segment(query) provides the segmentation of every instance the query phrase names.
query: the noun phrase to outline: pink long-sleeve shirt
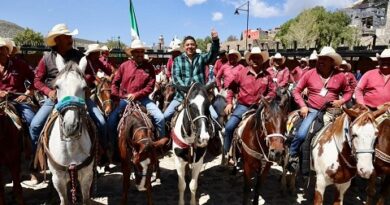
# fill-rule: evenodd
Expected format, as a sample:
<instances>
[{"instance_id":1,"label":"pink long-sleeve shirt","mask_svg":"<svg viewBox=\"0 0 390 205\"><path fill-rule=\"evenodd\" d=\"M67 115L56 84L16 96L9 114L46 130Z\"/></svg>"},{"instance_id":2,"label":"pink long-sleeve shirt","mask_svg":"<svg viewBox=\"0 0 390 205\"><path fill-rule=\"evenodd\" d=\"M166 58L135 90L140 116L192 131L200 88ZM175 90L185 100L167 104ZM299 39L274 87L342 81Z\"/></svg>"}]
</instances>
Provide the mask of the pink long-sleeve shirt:
<instances>
[{"instance_id":1,"label":"pink long-sleeve shirt","mask_svg":"<svg viewBox=\"0 0 390 205\"><path fill-rule=\"evenodd\" d=\"M375 108L385 103L390 102L390 79L385 80L384 76L379 69L372 69L374 70L367 71L362 77L357 85L355 91L355 95L357 103L369 106L370 107Z\"/></svg>"},{"instance_id":2,"label":"pink long-sleeve shirt","mask_svg":"<svg viewBox=\"0 0 390 205\"><path fill-rule=\"evenodd\" d=\"M319 74L316 69L312 69L306 72L299 81L293 92L294 99L297 103L301 107L307 106L316 109L320 109L328 102L334 101L339 99L339 95L343 94L342 98L344 103L350 100L352 96L353 92L346 79L343 73L335 71L334 72L329 79L326 86L327 92L325 96L322 96L321 93L322 88L324 88L324 84ZM307 105L305 102L301 94L306 87L308 90L308 100Z\"/></svg>"},{"instance_id":3,"label":"pink long-sleeve shirt","mask_svg":"<svg viewBox=\"0 0 390 205\"><path fill-rule=\"evenodd\" d=\"M289 71L287 67L284 68L279 70L275 70L274 67L269 67L267 70L271 75L274 82L276 81L277 85L277 87L283 87L287 86L289 79L290 72Z\"/></svg>"},{"instance_id":4,"label":"pink long-sleeve shirt","mask_svg":"<svg viewBox=\"0 0 390 205\"><path fill-rule=\"evenodd\" d=\"M220 90L223 88L227 88L236 77L238 73L240 70L245 68L243 65L239 64L233 66L228 63L226 64L224 64L218 72L217 76L216 77L216 82L219 89ZM222 78L223 80L223 85L222 82Z\"/></svg>"}]
</instances>

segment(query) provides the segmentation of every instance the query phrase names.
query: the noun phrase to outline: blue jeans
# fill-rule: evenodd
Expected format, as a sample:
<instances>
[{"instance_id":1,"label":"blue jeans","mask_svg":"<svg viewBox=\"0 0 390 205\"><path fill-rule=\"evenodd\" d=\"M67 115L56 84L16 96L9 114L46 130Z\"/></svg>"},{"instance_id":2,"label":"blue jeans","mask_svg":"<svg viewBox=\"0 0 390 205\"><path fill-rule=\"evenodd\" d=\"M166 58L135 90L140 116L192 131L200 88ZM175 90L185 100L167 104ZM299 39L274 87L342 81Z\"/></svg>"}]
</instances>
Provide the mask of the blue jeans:
<instances>
[{"instance_id":1,"label":"blue jeans","mask_svg":"<svg viewBox=\"0 0 390 205\"><path fill-rule=\"evenodd\" d=\"M25 122L28 127L30 127L31 122L34 117L35 113L30 105L22 103L17 103L13 105L15 106L15 107L18 112L19 116L23 117L22 118Z\"/></svg>"},{"instance_id":2,"label":"blue jeans","mask_svg":"<svg viewBox=\"0 0 390 205\"><path fill-rule=\"evenodd\" d=\"M31 122L29 130L32 143L32 150L34 154L36 150L39 137L42 130L48 117L52 111L55 105L55 104L52 100L48 99L46 99L43 103L41 107L35 115Z\"/></svg>"},{"instance_id":3,"label":"blue jeans","mask_svg":"<svg viewBox=\"0 0 390 205\"><path fill-rule=\"evenodd\" d=\"M319 111L314 109L309 109L308 115L303 120L296 134L291 143L290 148L290 156L295 156L299 153L299 149L301 145L304 141L313 122L316 118L317 115Z\"/></svg>"},{"instance_id":4,"label":"blue jeans","mask_svg":"<svg viewBox=\"0 0 390 205\"><path fill-rule=\"evenodd\" d=\"M87 101L86 102L88 113L92 119L95 123L98 129L99 144L105 149L107 148L108 141L107 136L107 128L106 121L103 115L97 106L96 103L89 98L85 100Z\"/></svg>"},{"instance_id":5,"label":"blue jeans","mask_svg":"<svg viewBox=\"0 0 390 205\"><path fill-rule=\"evenodd\" d=\"M166 121L170 121L173 116L175 112L177 107L182 103L176 100L172 100L168 107L166 109L164 113L165 122ZM218 114L217 113L212 105L210 105L209 109L211 117L215 120L219 119L218 118Z\"/></svg>"},{"instance_id":6,"label":"blue jeans","mask_svg":"<svg viewBox=\"0 0 390 205\"><path fill-rule=\"evenodd\" d=\"M228 153L229 150L231 145L234 132L239 123L241 122L243 114L249 110L249 107L239 104L237 104L231 116L227 122L225 126L224 146L224 152L227 153Z\"/></svg>"}]
</instances>

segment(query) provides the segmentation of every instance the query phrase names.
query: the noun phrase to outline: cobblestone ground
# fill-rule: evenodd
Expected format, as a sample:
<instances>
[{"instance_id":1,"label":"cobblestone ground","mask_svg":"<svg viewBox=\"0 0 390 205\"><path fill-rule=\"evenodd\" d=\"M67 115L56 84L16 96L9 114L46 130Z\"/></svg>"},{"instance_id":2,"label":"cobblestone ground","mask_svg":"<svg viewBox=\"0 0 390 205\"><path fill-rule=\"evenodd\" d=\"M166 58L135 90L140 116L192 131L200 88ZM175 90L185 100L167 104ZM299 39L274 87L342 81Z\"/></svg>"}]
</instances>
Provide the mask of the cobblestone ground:
<instances>
[{"instance_id":1,"label":"cobblestone ground","mask_svg":"<svg viewBox=\"0 0 390 205\"><path fill-rule=\"evenodd\" d=\"M243 181L242 172L235 175L231 175L230 171L219 166L220 158L216 158L210 162L205 163L199 178L198 194L199 204L210 205L238 205L242 203ZM292 194L282 195L279 181L281 173L281 168L277 166L273 166L261 192L262 197L259 204L291 205L300 204L312 204L312 199L314 187L304 188L298 188L296 194ZM153 200L155 205L168 205L177 204L178 197L177 184L177 175L175 170L173 157L167 156L161 160L160 164L161 168L161 185L154 184L153 189ZM93 204L119 204L122 191L122 175L118 165L111 174L102 174L97 181L97 191L93 196ZM42 183L33 188L23 185L24 189L24 197L28 205L45 204L59 204L59 199L54 189L48 188L47 183ZM361 199L365 197L364 190L366 181L357 178L347 192L344 204L349 205L356 205L363 204ZM145 193L136 191L133 185L129 191L129 197L128 204L137 205L142 205L146 204L146 197ZM6 185L6 200L7 204L15 204L11 190L12 183ZM325 204L330 204L333 199L334 188L328 188L325 195ZM189 190L187 186L186 195L186 200L189 201L190 197ZM305 189L310 191L305 195L303 194Z\"/></svg>"}]
</instances>

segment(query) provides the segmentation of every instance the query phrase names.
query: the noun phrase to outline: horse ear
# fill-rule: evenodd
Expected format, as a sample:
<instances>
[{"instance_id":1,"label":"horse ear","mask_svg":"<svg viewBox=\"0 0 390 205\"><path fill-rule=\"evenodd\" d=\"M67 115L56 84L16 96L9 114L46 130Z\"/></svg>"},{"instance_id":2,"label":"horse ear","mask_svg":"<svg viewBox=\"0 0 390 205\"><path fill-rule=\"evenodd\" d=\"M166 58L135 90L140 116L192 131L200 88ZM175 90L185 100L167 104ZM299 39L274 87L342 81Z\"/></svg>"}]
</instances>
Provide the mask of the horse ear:
<instances>
[{"instance_id":1,"label":"horse ear","mask_svg":"<svg viewBox=\"0 0 390 205\"><path fill-rule=\"evenodd\" d=\"M347 115L353 119L357 118L360 114L360 113L354 110L350 109L347 108L343 106L342 108Z\"/></svg>"}]
</instances>

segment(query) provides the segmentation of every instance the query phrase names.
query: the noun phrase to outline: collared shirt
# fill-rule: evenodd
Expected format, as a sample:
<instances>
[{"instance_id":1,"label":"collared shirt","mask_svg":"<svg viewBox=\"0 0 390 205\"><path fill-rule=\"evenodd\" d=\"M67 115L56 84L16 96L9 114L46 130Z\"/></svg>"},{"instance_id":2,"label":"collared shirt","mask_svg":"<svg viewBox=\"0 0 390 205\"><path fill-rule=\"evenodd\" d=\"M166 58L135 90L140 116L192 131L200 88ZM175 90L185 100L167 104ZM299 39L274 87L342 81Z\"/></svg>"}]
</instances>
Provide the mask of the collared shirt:
<instances>
[{"instance_id":1,"label":"collared shirt","mask_svg":"<svg viewBox=\"0 0 390 205\"><path fill-rule=\"evenodd\" d=\"M222 62L222 59L217 59L219 60L216 60L214 67L214 75L217 76L217 75L224 65L228 64L228 61L224 62L226 63ZM240 60L239 58L238 60Z\"/></svg>"},{"instance_id":2,"label":"collared shirt","mask_svg":"<svg viewBox=\"0 0 390 205\"><path fill-rule=\"evenodd\" d=\"M173 83L180 86L190 86L193 82L197 82L205 85L205 67L211 62L215 59L218 54L219 46L219 39L213 40L211 48L209 52L204 54L195 54L191 62L185 52L175 58L172 70ZM182 101L184 97L182 92L176 92L174 99L179 101Z\"/></svg>"},{"instance_id":3,"label":"collared shirt","mask_svg":"<svg viewBox=\"0 0 390 205\"><path fill-rule=\"evenodd\" d=\"M169 80L170 78L171 80L172 74L172 69L174 61L172 57L171 56L168 60L166 67L167 68L166 73L166 74Z\"/></svg>"},{"instance_id":4,"label":"collared shirt","mask_svg":"<svg viewBox=\"0 0 390 205\"><path fill-rule=\"evenodd\" d=\"M24 61L13 58L14 59L9 59L8 63L5 67L5 70L3 76L0 76L0 90L4 91L25 93L26 89L24 84L25 80L29 80L31 84L32 83L34 79L34 74L27 63L24 62ZM31 85L32 89L33 85Z\"/></svg>"},{"instance_id":5,"label":"collared shirt","mask_svg":"<svg viewBox=\"0 0 390 205\"><path fill-rule=\"evenodd\" d=\"M308 107L316 109L321 109L328 102L339 99L339 95L343 94L342 100L343 98L344 103L350 100L352 96L353 91L348 84L346 79L343 73L336 71L330 76L328 81L325 86L323 81L316 69L312 69L305 73L299 81L293 92L294 99L300 107L307 106L301 94L306 87L308 90ZM326 95L322 96L321 91L324 87L327 89Z\"/></svg>"},{"instance_id":6,"label":"collared shirt","mask_svg":"<svg viewBox=\"0 0 390 205\"><path fill-rule=\"evenodd\" d=\"M148 96L153 90L155 85L155 74L154 69L152 65L146 61L138 66L134 60L130 59L121 64L117 72L116 73L112 83L112 96L115 98L127 98L128 94L135 94L135 100L138 100Z\"/></svg>"},{"instance_id":7,"label":"collared shirt","mask_svg":"<svg viewBox=\"0 0 390 205\"><path fill-rule=\"evenodd\" d=\"M248 106L258 104L262 96L265 96L265 98L270 99L274 98L276 95L276 85L273 81L271 75L266 71L262 71L256 75L250 69L252 68L249 66L240 70L236 77L229 86L229 89L227 93L227 103L232 104L233 97L234 95L233 90L238 90L237 102L243 105Z\"/></svg>"},{"instance_id":8,"label":"collared shirt","mask_svg":"<svg viewBox=\"0 0 390 205\"><path fill-rule=\"evenodd\" d=\"M289 79L290 72L289 71L287 67L283 68L278 70L273 67L269 67L267 70L271 75L274 82L276 82L278 87L283 87L287 86Z\"/></svg>"},{"instance_id":9,"label":"collared shirt","mask_svg":"<svg viewBox=\"0 0 390 205\"><path fill-rule=\"evenodd\" d=\"M350 72L345 72L344 74L347 80L348 84L351 88L353 90L355 89L357 85L357 81L354 75Z\"/></svg>"},{"instance_id":10,"label":"collared shirt","mask_svg":"<svg viewBox=\"0 0 390 205\"><path fill-rule=\"evenodd\" d=\"M292 70L290 72L290 76L289 76L291 84L292 83L297 83L302 76L303 72L303 69L299 66L296 67Z\"/></svg>"},{"instance_id":11,"label":"collared shirt","mask_svg":"<svg viewBox=\"0 0 390 205\"><path fill-rule=\"evenodd\" d=\"M357 103L369 106L370 107L375 108L385 103L390 102L390 78L386 81L379 68L370 70L365 73L360 80L355 90L355 95Z\"/></svg>"},{"instance_id":12,"label":"collared shirt","mask_svg":"<svg viewBox=\"0 0 390 205\"><path fill-rule=\"evenodd\" d=\"M108 66L108 64L104 65L100 60L91 61L93 60L88 59L88 57L86 57L87 59L87 66L85 72L85 78L87 83L89 87L94 87L94 82L96 79L96 75L99 70L102 70L106 75L110 76L112 73L111 66Z\"/></svg>"},{"instance_id":13,"label":"collared shirt","mask_svg":"<svg viewBox=\"0 0 390 205\"><path fill-rule=\"evenodd\" d=\"M216 82L219 89L220 90L223 88L227 88L236 77L238 73L241 69L245 69L245 67L240 64L238 64L234 66L230 65L230 63L227 63L223 65L216 76ZM222 83L222 78L223 80L223 86Z\"/></svg>"}]
</instances>

